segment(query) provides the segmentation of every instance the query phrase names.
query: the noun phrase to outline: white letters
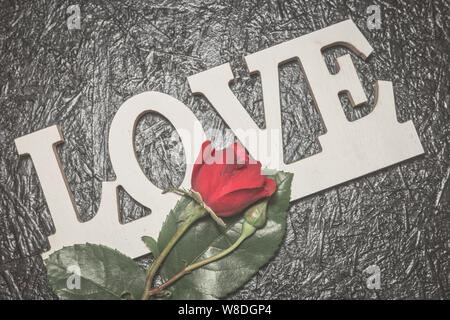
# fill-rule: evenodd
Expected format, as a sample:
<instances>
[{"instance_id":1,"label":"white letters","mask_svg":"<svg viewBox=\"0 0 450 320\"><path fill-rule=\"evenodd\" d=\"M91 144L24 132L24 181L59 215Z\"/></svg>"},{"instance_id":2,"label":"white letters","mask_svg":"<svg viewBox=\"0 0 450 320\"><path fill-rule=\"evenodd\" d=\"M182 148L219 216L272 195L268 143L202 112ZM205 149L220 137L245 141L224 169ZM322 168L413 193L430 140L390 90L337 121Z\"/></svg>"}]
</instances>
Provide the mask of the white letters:
<instances>
[{"instance_id":1,"label":"white letters","mask_svg":"<svg viewBox=\"0 0 450 320\"><path fill-rule=\"evenodd\" d=\"M177 196L169 193L162 195L161 190L157 188L146 178L135 156L133 140L135 125L140 117L147 112L157 112L163 115L178 129L186 154L191 153L190 149L196 147L198 151L205 138L201 125L190 110L178 100L165 94L156 92L145 92L129 99L120 107L111 124L109 139L110 158L117 178L115 181L103 182L100 207L95 217L84 223L80 223L71 192L61 168L58 155L55 150L55 144L62 142L63 138L57 126L52 126L16 139L16 145L20 155L29 154L32 159L46 198L57 232L49 237L51 247L50 251L44 253L44 257L65 246L86 242L106 245L134 257L142 255L149 251L139 238L144 235L156 237L167 214L177 201ZM127 224L121 224L119 220L117 194L117 186L122 186L134 199L153 211L150 215ZM192 163L187 163L185 176L182 186L190 189L190 178L192 170ZM189 141L192 132L200 132L198 135L193 137L197 141Z\"/></svg>"},{"instance_id":2,"label":"white letters","mask_svg":"<svg viewBox=\"0 0 450 320\"><path fill-rule=\"evenodd\" d=\"M377 81L377 102L372 113L362 119L352 122L347 121L338 97L338 93L347 92L354 107L367 101L353 64L348 54L337 59L339 71L336 75L330 74L321 53L326 48L337 44L345 45L364 59L371 54L373 49L351 20L348 20L255 53L245 57L250 72L259 72L261 76L266 126L266 130L280 130L281 124L278 67L283 62L298 58L304 71L326 130L325 134L318 138L323 151L312 156L288 165L281 163L280 169L294 173L291 195L292 200L306 196L423 153L423 150L411 121L400 124L396 119L394 99L391 82ZM260 130L233 94L228 84L234 78L228 63L187 78L194 93L202 93L209 100L232 130L238 133L242 127ZM270 147L276 151L271 155L277 159L283 159L282 136L278 135L279 141ZM247 146L244 137L236 135L252 154L257 154L257 150L252 146ZM263 164L272 167L278 161L271 159Z\"/></svg>"},{"instance_id":3,"label":"white letters","mask_svg":"<svg viewBox=\"0 0 450 320\"><path fill-rule=\"evenodd\" d=\"M264 149L264 156L259 159L265 166L294 173L291 196L292 201L421 154L423 150L412 122L397 123L393 91L391 82L378 81L376 85L376 102L371 114L350 123L346 118L338 96L339 92L347 92L354 107L367 101L349 54L337 58L339 70L335 75L330 74L321 53L327 47L342 44L364 59L371 54L372 48L351 19L249 55L245 59L250 72L259 72L261 76L266 126L266 130L260 130L229 88L229 82L234 78L229 63L202 72L187 78L193 93L203 93L252 155L257 158L259 149ZM19 154L29 154L33 161L57 230L56 234L49 237L51 249L46 255L64 246L87 242L102 244L115 248L133 257L141 255L148 251L140 240L141 235L156 236L169 210L175 205L177 198L170 194L161 195L161 191L146 178L136 158L133 141L135 126L140 116L147 112L158 112L167 118L175 127L180 135L186 154L186 172L182 186L188 188L193 164L205 136L200 124L193 114L183 103L165 94L154 92L145 92L129 99L120 108L112 121L109 137L109 151L111 161L117 180L103 183L101 203L97 215L90 221L82 223L76 220L77 212L54 146L63 141L62 134L55 125L16 139L16 143ZM280 64L292 59L298 59L306 77L326 130L318 139L322 147L322 152L291 164L284 164L281 130L281 118L278 68ZM151 215L128 224L120 224L118 219L117 186L122 186L135 200L152 210Z\"/></svg>"}]
</instances>

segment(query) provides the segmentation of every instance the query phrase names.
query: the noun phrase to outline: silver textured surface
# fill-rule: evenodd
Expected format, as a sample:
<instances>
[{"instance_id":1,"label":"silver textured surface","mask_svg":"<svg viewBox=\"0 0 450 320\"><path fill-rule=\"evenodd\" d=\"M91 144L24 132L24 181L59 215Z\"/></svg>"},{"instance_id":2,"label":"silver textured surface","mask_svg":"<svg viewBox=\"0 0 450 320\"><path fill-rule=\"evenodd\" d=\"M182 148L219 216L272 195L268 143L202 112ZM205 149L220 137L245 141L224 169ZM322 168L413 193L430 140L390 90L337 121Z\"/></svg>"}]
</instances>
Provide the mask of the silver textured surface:
<instances>
[{"instance_id":1,"label":"silver textured surface","mask_svg":"<svg viewBox=\"0 0 450 320\"><path fill-rule=\"evenodd\" d=\"M204 99L192 96L186 80L187 76L230 61L236 77L231 87L241 102L259 125L264 126L259 77L247 75L243 56L324 27L351 17L375 49L374 54L365 62L351 55L369 99L368 104L352 111L347 97L342 97L343 107L349 119L354 120L370 112L373 102L374 84L377 79L394 82L398 121L413 120L425 150L425 155L322 192L291 204L286 238L277 256L232 298L276 299L373 298L450 298L450 292L450 195L449 28L450 5L446 0L407 1L139 1L0 1L0 299L39 299L54 298L48 285L40 253L48 244L46 238L54 228L30 158L19 159L13 143L14 138L53 124L61 125L66 142L57 148L78 207L84 220L92 219L98 207L102 181L115 177L109 162L106 144L110 122L119 106L128 98L143 91L156 90L170 94L189 105L206 129L226 130L226 126ZM284 149L290 162L321 151L316 137L324 132L298 64L290 63L280 66ZM149 178L161 187L178 184L183 173L183 149L171 139L176 133L161 116L147 115L139 123L135 140L140 162ZM122 220L129 221L149 213L121 190ZM376 291L366 288L364 269L373 263L381 268L381 290ZM81 4L81 30L68 30L66 8L72 4ZM381 8L381 30L368 30L366 8L374 3ZM323 54L333 73L335 58L349 50L334 47ZM152 258L148 256L138 260L144 267Z\"/></svg>"}]
</instances>

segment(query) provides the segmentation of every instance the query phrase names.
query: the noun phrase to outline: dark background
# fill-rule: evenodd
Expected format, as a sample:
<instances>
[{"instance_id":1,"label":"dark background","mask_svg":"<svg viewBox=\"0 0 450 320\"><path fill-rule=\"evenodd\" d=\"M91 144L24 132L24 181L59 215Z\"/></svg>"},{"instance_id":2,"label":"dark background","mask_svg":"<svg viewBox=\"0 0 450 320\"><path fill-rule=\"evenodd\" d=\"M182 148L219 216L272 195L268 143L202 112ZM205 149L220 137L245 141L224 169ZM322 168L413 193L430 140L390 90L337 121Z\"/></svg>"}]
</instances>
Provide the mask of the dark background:
<instances>
[{"instance_id":1,"label":"dark background","mask_svg":"<svg viewBox=\"0 0 450 320\"><path fill-rule=\"evenodd\" d=\"M450 227L450 150L449 101L450 3L446 1L128 1L1 1L0 34L0 299L55 299L47 282L45 269L40 254L48 245L46 237L55 230L31 160L26 157L19 159L13 142L14 138L54 124L60 125L66 142L57 148L78 208L84 220L92 219L99 204L102 181L115 178L106 152L109 126L116 111L127 98L150 89L170 94L189 106L207 129L225 130L226 126L205 99L192 96L185 77L229 61L236 76L231 88L258 124L264 126L260 78L247 75L243 56L344 20L351 17L374 48L374 54L365 62L352 54L352 58L369 99L368 104L352 111L346 95L341 97L344 110L351 121L369 113L373 104L374 83L377 79L393 81L399 122L412 119L425 149L424 155L308 197L291 203L286 238L277 255L247 285L230 297L247 299L408 298L444 299L450 297L449 235ZM294 62L280 66L284 149L290 162L321 151L316 137L324 132L298 64ZM140 163L150 179L161 188L179 183L184 172L182 147L171 139L178 136L171 126L160 116L145 115L139 123L135 140ZM121 190L122 221L128 221L149 213ZM373 263L381 268L381 290L367 289L364 269ZM81 9L81 30L68 30L66 8L72 4L79 4ZM381 12L381 30L368 30L366 8L373 4L379 5ZM323 54L333 73L335 58L350 51L342 48L332 48ZM151 260L151 255L137 260L145 267Z\"/></svg>"}]
</instances>

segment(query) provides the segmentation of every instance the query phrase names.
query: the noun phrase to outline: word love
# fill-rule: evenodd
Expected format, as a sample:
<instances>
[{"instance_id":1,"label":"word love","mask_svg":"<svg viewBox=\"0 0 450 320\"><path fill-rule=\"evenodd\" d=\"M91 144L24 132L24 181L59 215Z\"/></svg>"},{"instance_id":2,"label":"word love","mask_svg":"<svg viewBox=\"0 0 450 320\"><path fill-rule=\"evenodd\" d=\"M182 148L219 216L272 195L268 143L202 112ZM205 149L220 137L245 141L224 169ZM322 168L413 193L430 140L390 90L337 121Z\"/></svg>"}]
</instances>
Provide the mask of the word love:
<instances>
[{"instance_id":1,"label":"word love","mask_svg":"<svg viewBox=\"0 0 450 320\"><path fill-rule=\"evenodd\" d=\"M266 129L260 129L245 110L230 89L229 84L234 78L229 62L188 77L188 81L193 94L202 94L207 98L251 155L255 156L262 147L270 151L268 157L258 157L265 166L294 173L291 200L298 199L423 153L423 149L412 122L397 123L392 83L385 81L376 81L376 103L371 113L357 121L349 122L346 118L337 94L347 92L353 106L368 102L349 54L339 57L337 61L339 72L333 75L329 72L322 55L323 49L338 45L344 45L364 60L374 51L367 40L350 19L246 56L245 61L250 72L260 74L262 85ZM49 237L51 248L44 256L65 246L87 242L106 245L134 257L144 254L148 251L137 235L156 236L167 214L177 201L176 195L163 193L147 179L136 158L133 142L136 123L145 112L157 112L170 121L179 133L188 160L191 150L198 150L206 137L198 120L186 105L174 98L162 93L152 91L139 94L125 101L118 110L111 124L109 135L109 155L117 180L103 182L101 202L96 216L83 224L76 219L78 214L55 147L63 138L58 126L52 126L15 139L18 154L31 156L56 228L56 233ZM279 64L297 58L304 72L326 131L318 139L323 151L289 165L276 159L283 159L282 138L280 134L274 136L266 133L273 131L280 132L281 126L279 79ZM118 219L117 189L121 185L132 198L153 211L150 215L126 224L121 224ZM188 187L194 161L187 161L185 177L181 187ZM249 143L247 132L259 132L258 137L272 137Z\"/></svg>"}]
</instances>

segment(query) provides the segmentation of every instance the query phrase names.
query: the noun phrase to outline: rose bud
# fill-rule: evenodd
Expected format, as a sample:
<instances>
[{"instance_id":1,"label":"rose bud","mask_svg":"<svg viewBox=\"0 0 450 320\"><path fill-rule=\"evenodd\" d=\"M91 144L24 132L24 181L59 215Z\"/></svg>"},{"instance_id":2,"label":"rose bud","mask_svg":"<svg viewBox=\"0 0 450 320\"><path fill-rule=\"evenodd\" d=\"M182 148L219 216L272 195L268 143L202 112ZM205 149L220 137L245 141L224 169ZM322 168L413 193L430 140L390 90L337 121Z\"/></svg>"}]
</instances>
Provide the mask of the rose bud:
<instances>
[{"instance_id":1,"label":"rose bud","mask_svg":"<svg viewBox=\"0 0 450 320\"><path fill-rule=\"evenodd\" d=\"M267 210L268 200L263 200L253 205L248 209L246 211L244 215L245 221L247 223L251 225L257 229L261 228L265 225L267 218Z\"/></svg>"},{"instance_id":2,"label":"rose bud","mask_svg":"<svg viewBox=\"0 0 450 320\"><path fill-rule=\"evenodd\" d=\"M211 147L211 142L207 141L202 144L202 149L194 165L191 181L192 189L200 194L204 203L218 216L225 217L233 215L242 211L250 205L263 198L269 197L276 191L276 182L268 178L261 174L261 163L250 158L241 144L237 142L222 150L216 150Z\"/></svg>"}]
</instances>

